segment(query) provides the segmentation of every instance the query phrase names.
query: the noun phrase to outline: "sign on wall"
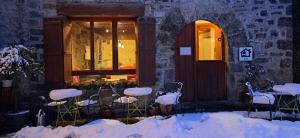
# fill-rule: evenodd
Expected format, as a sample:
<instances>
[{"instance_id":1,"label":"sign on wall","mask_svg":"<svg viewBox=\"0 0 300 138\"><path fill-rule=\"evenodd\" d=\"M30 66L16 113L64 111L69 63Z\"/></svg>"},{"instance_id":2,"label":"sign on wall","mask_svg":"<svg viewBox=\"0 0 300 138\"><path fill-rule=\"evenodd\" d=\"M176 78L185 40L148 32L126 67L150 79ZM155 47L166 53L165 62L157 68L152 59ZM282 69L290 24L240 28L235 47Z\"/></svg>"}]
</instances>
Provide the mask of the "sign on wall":
<instances>
[{"instance_id":1,"label":"sign on wall","mask_svg":"<svg viewBox=\"0 0 300 138\"><path fill-rule=\"evenodd\" d=\"M191 55L191 47L180 47L180 55Z\"/></svg>"},{"instance_id":2,"label":"sign on wall","mask_svg":"<svg viewBox=\"0 0 300 138\"><path fill-rule=\"evenodd\" d=\"M253 48L251 47L239 47L239 61L252 61L253 59Z\"/></svg>"}]
</instances>

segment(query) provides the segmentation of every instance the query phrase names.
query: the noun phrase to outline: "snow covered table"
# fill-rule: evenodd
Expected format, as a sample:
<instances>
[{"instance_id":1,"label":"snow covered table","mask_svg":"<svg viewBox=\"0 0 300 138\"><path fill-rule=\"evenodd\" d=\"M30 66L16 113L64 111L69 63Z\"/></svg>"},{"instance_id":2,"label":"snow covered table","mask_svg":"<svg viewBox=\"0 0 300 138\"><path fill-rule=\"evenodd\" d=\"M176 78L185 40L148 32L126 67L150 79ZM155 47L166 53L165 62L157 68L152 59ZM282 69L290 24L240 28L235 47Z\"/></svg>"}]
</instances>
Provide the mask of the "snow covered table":
<instances>
[{"instance_id":1,"label":"snow covered table","mask_svg":"<svg viewBox=\"0 0 300 138\"><path fill-rule=\"evenodd\" d=\"M53 101L54 99L54 103L62 103L60 104L56 104L57 108L57 115L56 126L57 126L59 121L62 121L63 124L65 120L64 117L66 115L72 116L70 117L73 118L74 122L74 126L78 117L80 116L79 114L78 105L76 104L78 101L78 97L82 95L82 91L81 90L73 89L56 89L51 91L50 90L49 96Z\"/></svg>"},{"instance_id":2,"label":"snow covered table","mask_svg":"<svg viewBox=\"0 0 300 138\"><path fill-rule=\"evenodd\" d=\"M296 117L296 113L299 113L299 104L300 88L300 84L296 83L287 83L283 85L275 85L274 84L273 89L275 92L269 92L269 94L275 95L277 103L276 106L276 111L282 112L280 111L285 110L286 110L290 111L295 114L295 118Z\"/></svg>"},{"instance_id":3,"label":"snow covered table","mask_svg":"<svg viewBox=\"0 0 300 138\"><path fill-rule=\"evenodd\" d=\"M138 100L136 102L128 103L128 109L127 116L127 120L128 122L128 118L132 116L133 115L137 112L141 115L147 116L147 96L152 93L152 88L148 87L138 87L136 88L128 88L124 90L124 94L129 97L134 97ZM144 111L144 115L143 113Z\"/></svg>"}]
</instances>

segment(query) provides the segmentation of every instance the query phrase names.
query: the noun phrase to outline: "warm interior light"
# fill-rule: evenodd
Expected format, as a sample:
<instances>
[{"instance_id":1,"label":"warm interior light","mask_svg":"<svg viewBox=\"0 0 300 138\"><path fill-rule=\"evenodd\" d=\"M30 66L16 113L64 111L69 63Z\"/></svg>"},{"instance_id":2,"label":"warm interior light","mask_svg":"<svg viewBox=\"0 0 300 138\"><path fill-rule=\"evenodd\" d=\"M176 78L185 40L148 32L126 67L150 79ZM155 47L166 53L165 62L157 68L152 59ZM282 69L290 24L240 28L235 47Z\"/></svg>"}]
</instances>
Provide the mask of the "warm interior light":
<instances>
[{"instance_id":1,"label":"warm interior light","mask_svg":"<svg viewBox=\"0 0 300 138\"><path fill-rule=\"evenodd\" d=\"M124 48L124 46L119 39L118 44L118 48Z\"/></svg>"},{"instance_id":2,"label":"warm interior light","mask_svg":"<svg viewBox=\"0 0 300 138\"><path fill-rule=\"evenodd\" d=\"M107 33L110 31L107 29L104 31Z\"/></svg>"},{"instance_id":3,"label":"warm interior light","mask_svg":"<svg viewBox=\"0 0 300 138\"><path fill-rule=\"evenodd\" d=\"M210 22L202 20L198 20L200 21L196 21L196 25L195 29L196 35L196 60L222 60L222 38L221 40L222 34L222 30L216 25Z\"/></svg>"}]
</instances>

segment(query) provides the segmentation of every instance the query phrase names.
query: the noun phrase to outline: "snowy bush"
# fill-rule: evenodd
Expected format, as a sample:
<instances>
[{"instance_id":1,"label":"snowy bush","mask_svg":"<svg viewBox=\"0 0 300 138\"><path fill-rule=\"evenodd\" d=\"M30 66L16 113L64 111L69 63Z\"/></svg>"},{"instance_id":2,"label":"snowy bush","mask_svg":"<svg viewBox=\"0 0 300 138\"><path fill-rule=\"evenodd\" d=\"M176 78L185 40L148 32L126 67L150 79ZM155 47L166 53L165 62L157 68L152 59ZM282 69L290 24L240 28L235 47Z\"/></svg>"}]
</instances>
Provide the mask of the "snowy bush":
<instances>
[{"instance_id":1,"label":"snowy bush","mask_svg":"<svg viewBox=\"0 0 300 138\"><path fill-rule=\"evenodd\" d=\"M27 77L28 73L30 75L33 73L37 74L42 73L41 65L38 63L36 63L33 57L33 51L27 48L22 45L13 45L15 46L6 47L0 50L0 73L1 79L7 79L5 80L13 79L16 77L20 77L22 76Z\"/></svg>"}]
</instances>

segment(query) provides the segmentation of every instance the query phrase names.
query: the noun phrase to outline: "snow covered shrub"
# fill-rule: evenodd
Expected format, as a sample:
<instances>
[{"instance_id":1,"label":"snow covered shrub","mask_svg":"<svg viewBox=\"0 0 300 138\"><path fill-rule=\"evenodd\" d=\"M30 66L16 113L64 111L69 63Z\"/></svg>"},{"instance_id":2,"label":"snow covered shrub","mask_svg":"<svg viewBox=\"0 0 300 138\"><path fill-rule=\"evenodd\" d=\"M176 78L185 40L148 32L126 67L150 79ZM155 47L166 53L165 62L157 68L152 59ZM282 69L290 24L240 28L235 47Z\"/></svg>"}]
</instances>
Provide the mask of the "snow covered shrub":
<instances>
[{"instance_id":1,"label":"snow covered shrub","mask_svg":"<svg viewBox=\"0 0 300 138\"><path fill-rule=\"evenodd\" d=\"M0 75L1 79L11 80L17 77L23 77L21 76L27 77L27 75L32 75L32 73L37 74L42 73L42 69L40 64L36 62L35 61L33 57L33 52L32 50L27 48L22 45L13 45L15 46L6 47L0 50Z\"/></svg>"}]
</instances>

